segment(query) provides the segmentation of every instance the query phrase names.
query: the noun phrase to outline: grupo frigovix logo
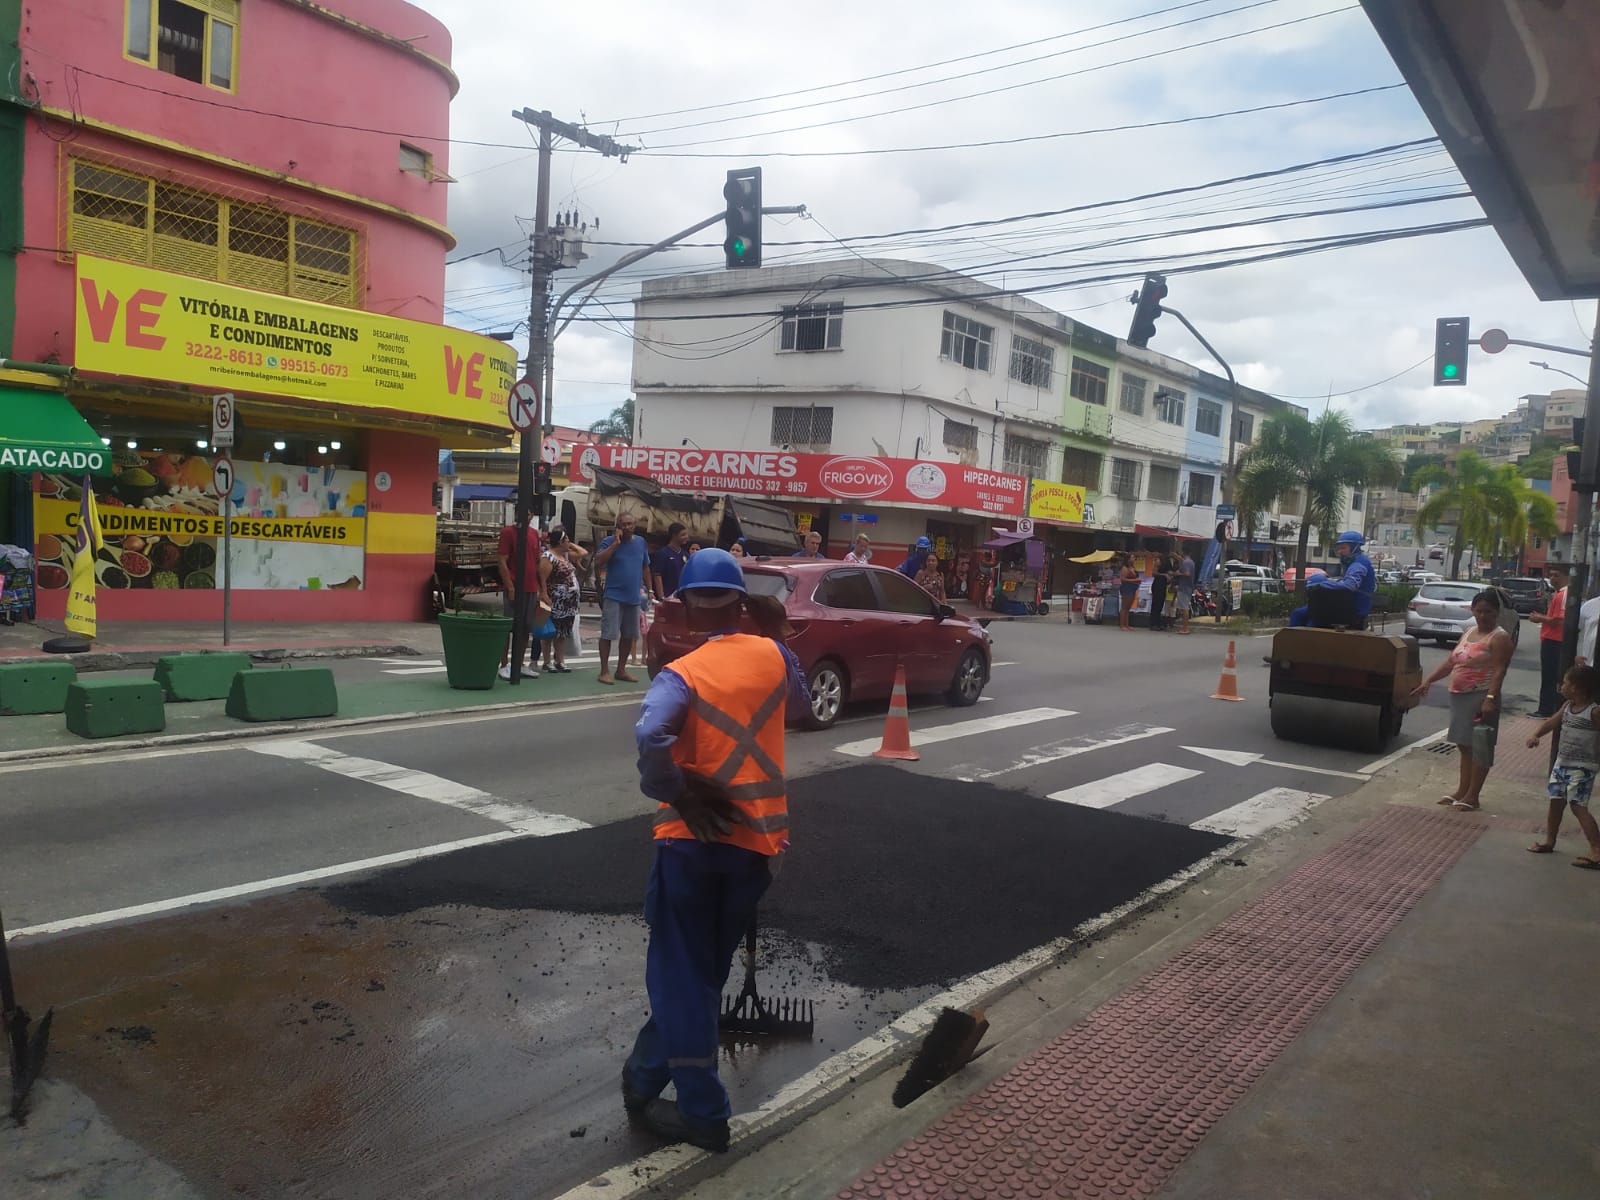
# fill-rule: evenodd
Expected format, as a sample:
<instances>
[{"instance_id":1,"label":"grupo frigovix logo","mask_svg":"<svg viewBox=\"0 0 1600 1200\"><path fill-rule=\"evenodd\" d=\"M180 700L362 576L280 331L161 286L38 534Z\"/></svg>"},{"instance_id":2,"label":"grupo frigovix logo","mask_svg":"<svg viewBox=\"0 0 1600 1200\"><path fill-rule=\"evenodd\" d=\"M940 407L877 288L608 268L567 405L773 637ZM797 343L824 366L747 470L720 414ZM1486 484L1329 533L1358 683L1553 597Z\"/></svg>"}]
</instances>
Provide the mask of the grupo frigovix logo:
<instances>
[{"instance_id":1,"label":"grupo frigovix logo","mask_svg":"<svg viewBox=\"0 0 1600 1200\"><path fill-rule=\"evenodd\" d=\"M831 495L849 499L868 499L885 494L895 483L895 473L888 465L877 459L851 456L837 456L826 461L819 471L819 481L823 489Z\"/></svg>"},{"instance_id":2,"label":"grupo frigovix logo","mask_svg":"<svg viewBox=\"0 0 1600 1200\"><path fill-rule=\"evenodd\" d=\"M944 494L947 488L947 478L943 469L934 463L922 462L908 469L906 480L906 489L921 500L935 500Z\"/></svg>"}]
</instances>

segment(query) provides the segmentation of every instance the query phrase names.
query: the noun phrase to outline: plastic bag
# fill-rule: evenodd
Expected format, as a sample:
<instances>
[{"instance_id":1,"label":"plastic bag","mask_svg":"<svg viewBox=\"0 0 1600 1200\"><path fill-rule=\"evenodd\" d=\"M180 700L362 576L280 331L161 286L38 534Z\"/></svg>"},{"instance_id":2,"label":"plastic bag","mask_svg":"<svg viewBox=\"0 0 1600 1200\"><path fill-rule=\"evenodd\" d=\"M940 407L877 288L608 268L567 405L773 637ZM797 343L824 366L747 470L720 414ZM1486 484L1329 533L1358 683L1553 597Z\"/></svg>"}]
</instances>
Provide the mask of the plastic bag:
<instances>
[{"instance_id":1,"label":"plastic bag","mask_svg":"<svg viewBox=\"0 0 1600 1200\"><path fill-rule=\"evenodd\" d=\"M580 628L580 615L575 613L572 620L571 631L565 649L565 654L575 658L582 655L582 642Z\"/></svg>"}]
</instances>

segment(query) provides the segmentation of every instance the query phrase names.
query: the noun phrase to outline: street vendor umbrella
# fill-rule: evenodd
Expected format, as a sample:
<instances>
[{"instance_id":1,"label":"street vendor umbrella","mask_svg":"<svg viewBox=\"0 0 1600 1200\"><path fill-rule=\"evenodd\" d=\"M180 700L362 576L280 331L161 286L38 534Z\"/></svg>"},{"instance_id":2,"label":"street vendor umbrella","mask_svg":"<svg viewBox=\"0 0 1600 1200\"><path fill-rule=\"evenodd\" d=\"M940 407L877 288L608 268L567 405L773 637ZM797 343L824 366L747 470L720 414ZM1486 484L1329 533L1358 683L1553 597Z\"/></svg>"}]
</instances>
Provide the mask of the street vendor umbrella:
<instances>
[{"instance_id":1,"label":"street vendor umbrella","mask_svg":"<svg viewBox=\"0 0 1600 1200\"><path fill-rule=\"evenodd\" d=\"M1093 564L1105 562L1116 557L1116 551L1102 550L1093 552L1084 556L1068 558L1071 562L1083 564Z\"/></svg>"}]
</instances>

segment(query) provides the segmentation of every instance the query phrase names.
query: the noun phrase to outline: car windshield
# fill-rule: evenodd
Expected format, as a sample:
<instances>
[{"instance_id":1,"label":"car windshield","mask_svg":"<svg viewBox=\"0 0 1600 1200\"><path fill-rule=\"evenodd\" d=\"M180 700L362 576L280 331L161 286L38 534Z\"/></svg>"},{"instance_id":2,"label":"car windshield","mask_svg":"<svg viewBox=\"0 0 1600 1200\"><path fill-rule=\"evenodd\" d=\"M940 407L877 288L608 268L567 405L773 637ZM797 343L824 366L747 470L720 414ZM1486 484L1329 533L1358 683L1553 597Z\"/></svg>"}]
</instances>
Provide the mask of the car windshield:
<instances>
[{"instance_id":1,"label":"car windshield","mask_svg":"<svg viewBox=\"0 0 1600 1200\"><path fill-rule=\"evenodd\" d=\"M1441 584L1426 584L1419 590L1419 597L1423 599L1465 603L1470 603L1479 589L1471 585Z\"/></svg>"},{"instance_id":2,"label":"car windshield","mask_svg":"<svg viewBox=\"0 0 1600 1200\"><path fill-rule=\"evenodd\" d=\"M750 593L785 600L793 588L794 582L788 575L780 572L767 572L748 569L745 573L746 587Z\"/></svg>"},{"instance_id":3,"label":"car windshield","mask_svg":"<svg viewBox=\"0 0 1600 1200\"><path fill-rule=\"evenodd\" d=\"M1499 586L1508 591L1518 593L1536 593L1542 590L1542 581L1535 579L1506 579L1501 581Z\"/></svg>"}]
</instances>

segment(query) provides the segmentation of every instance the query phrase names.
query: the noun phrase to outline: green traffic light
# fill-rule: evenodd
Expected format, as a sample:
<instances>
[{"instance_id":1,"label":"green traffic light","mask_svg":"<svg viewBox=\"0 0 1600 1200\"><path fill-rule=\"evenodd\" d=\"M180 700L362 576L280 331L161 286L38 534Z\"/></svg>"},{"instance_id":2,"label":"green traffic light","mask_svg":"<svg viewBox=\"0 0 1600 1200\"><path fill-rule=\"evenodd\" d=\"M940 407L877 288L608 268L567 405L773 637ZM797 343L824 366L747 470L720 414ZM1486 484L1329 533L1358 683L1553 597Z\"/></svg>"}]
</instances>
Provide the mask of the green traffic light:
<instances>
[{"instance_id":1,"label":"green traffic light","mask_svg":"<svg viewBox=\"0 0 1600 1200\"><path fill-rule=\"evenodd\" d=\"M734 238L732 245L732 249L735 256L740 258L744 257L748 249L748 242L742 238Z\"/></svg>"},{"instance_id":2,"label":"green traffic light","mask_svg":"<svg viewBox=\"0 0 1600 1200\"><path fill-rule=\"evenodd\" d=\"M1459 375L1459 366L1453 363L1449 363L1442 366L1441 373L1444 378L1453 379Z\"/></svg>"}]
</instances>

